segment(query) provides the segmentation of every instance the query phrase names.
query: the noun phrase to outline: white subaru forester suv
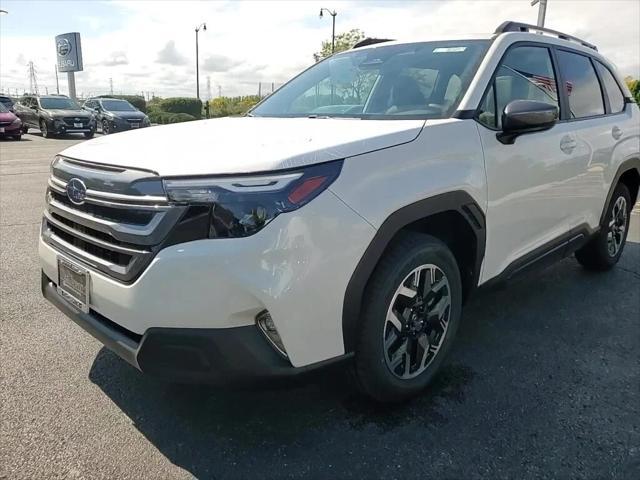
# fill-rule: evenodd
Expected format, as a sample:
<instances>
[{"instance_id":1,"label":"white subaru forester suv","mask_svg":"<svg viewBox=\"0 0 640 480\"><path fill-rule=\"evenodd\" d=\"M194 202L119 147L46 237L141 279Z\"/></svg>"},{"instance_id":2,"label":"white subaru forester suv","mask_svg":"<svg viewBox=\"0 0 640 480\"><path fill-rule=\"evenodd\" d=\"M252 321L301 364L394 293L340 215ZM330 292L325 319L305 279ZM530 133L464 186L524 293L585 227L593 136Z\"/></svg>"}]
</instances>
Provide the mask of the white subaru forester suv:
<instances>
[{"instance_id":1,"label":"white subaru forester suv","mask_svg":"<svg viewBox=\"0 0 640 480\"><path fill-rule=\"evenodd\" d=\"M615 265L622 253L640 181L640 113L625 84L593 45L569 35L507 21L494 34L479 38L406 43L367 41L310 67L259 104L246 117L218 119L126 132L78 144L63 151L52 163L39 248L44 296L83 328L140 371L178 381L254 383L298 375L342 360L351 360L361 389L380 401L393 401L418 393L434 377L454 339L464 301L477 289L573 254L586 269L605 270Z\"/></svg>"}]
</instances>

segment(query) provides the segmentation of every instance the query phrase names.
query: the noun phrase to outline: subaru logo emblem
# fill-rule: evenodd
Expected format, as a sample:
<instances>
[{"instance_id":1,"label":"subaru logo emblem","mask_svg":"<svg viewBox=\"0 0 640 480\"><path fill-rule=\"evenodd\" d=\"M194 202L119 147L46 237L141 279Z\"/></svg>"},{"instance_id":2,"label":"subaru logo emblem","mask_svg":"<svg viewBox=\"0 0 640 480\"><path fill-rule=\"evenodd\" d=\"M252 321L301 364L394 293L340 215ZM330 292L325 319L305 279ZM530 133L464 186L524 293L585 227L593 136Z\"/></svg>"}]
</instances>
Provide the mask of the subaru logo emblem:
<instances>
[{"instance_id":1,"label":"subaru logo emblem","mask_svg":"<svg viewBox=\"0 0 640 480\"><path fill-rule=\"evenodd\" d=\"M58 41L57 46L57 51L60 56L66 56L71 50L71 44L68 39L64 38L63 38Z\"/></svg>"},{"instance_id":2,"label":"subaru logo emblem","mask_svg":"<svg viewBox=\"0 0 640 480\"><path fill-rule=\"evenodd\" d=\"M69 199L73 204L78 205L82 205L85 201L87 190L86 185L80 179L76 178L72 178L67 184L66 188L66 192Z\"/></svg>"}]
</instances>

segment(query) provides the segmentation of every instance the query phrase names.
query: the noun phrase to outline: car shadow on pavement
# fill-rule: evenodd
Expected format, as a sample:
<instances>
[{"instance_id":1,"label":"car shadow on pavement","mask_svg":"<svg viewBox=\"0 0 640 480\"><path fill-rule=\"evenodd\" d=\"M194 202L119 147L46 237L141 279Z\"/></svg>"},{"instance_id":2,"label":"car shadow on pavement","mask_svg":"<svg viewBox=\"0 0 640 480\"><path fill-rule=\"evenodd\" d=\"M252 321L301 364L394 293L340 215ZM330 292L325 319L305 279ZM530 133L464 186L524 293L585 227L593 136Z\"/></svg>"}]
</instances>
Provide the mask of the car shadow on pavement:
<instances>
[{"instance_id":1,"label":"car shadow on pavement","mask_svg":"<svg viewBox=\"0 0 640 480\"><path fill-rule=\"evenodd\" d=\"M475 297L467 306L456 344L441 372L422 396L395 406L375 404L358 393L346 364L314 375L304 381L272 389L230 390L204 386L168 384L145 376L102 347L88 376L131 420L137 429L168 459L197 478L228 478L306 476L317 478L382 476L382 472L400 474L392 469L406 461L416 466L433 459L430 469L420 468L416 471L459 479L473 474L486 456L487 468L494 468L497 461L488 455L494 447L504 458L515 457L514 469L505 476L518 477L519 462L544 463L560 476L571 475L573 465L563 449L580 447L580 469L594 461L593 443L583 445L583 440L565 440L563 428L545 433L554 414L565 415L565 404L583 391L574 385L582 379L586 389L592 389L591 369L576 373L576 362L590 359L593 342L603 335L596 329L598 318L584 320L593 308L583 294L587 290L597 303L616 285L625 280L630 293L640 287L640 244L628 244L620 268L600 275L583 271L572 258L540 273L525 278L504 289L493 289ZM596 424L584 434L606 436L610 431ZM543 349L551 351L549 362L539 354ZM631 347L640 347L636 339L629 339ZM622 369L628 369L628 359L622 359ZM608 399L596 409L606 409ZM637 302L638 293L628 301ZM606 368L619 368L611 362ZM570 426L572 418L563 421Z\"/></svg>"}]
</instances>

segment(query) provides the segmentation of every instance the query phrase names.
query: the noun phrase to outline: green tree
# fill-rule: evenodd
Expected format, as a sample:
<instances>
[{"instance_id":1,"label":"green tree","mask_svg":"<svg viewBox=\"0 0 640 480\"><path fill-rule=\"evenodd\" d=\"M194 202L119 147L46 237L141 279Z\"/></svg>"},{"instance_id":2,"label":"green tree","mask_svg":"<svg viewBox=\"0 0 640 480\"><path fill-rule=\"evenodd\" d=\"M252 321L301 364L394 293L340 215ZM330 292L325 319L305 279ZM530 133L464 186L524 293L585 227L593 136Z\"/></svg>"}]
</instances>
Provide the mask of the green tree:
<instances>
[{"instance_id":1,"label":"green tree","mask_svg":"<svg viewBox=\"0 0 640 480\"><path fill-rule=\"evenodd\" d=\"M365 38L365 33L358 29L353 29L348 32L337 34L335 38L335 53L345 51L350 49L357 43ZM330 37L329 39L322 42L321 50L313 55L316 62L331 55L332 53L332 42Z\"/></svg>"},{"instance_id":2,"label":"green tree","mask_svg":"<svg viewBox=\"0 0 640 480\"><path fill-rule=\"evenodd\" d=\"M629 76L625 78L625 81L634 98L636 102L640 105L640 80L634 79L633 77Z\"/></svg>"}]
</instances>

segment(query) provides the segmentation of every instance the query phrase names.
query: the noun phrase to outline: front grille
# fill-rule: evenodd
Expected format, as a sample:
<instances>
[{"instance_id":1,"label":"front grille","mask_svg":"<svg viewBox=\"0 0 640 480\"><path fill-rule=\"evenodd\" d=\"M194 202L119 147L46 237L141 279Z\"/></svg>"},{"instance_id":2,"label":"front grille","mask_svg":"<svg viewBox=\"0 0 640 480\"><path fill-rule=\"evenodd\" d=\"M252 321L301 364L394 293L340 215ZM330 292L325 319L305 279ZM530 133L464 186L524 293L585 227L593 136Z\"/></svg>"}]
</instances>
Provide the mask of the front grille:
<instances>
[{"instance_id":1,"label":"front grille","mask_svg":"<svg viewBox=\"0 0 640 480\"><path fill-rule=\"evenodd\" d=\"M63 120L66 126L73 128L75 123L82 123L83 127L88 126L89 122L89 118L85 117L64 117Z\"/></svg>"},{"instance_id":2,"label":"front grille","mask_svg":"<svg viewBox=\"0 0 640 480\"><path fill-rule=\"evenodd\" d=\"M0 121L0 127L5 127L11 124L13 122L9 121Z\"/></svg>"},{"instance_id":3,"label":"front grille","mask_svg":"<svg viewBox=\"0 0 640 480\"><path fill-rule=\"evenodd\" d=\"M127 283L134 281L171 236L174 229L188 209L183 206L171 205L163 195L142 195L132 190L133 194L91 188L90 185L118 185L121 189L130 181L134 185L142 179L147 180L155 175L148 172L140 172L129 169L121 170L73 161L66 162L60 158L55 161L47 193L47 207L44 214L42 233L43 239L53 247L87 266L97 269L118 280ZM88 186L84 203L80 205L72 203L66 193L67 179L79 178Z\"/></svg>"},{"instance_id":4,"label":"front grille","mask_svg":"<svg viewBox=\"0 0 640 480\"><path fill-rule=\"evenodd\" d=\"M142 123L142 119L134 118L128 118L130 119L125 119L130 123Z\"/></svg>"}]
</instances>

